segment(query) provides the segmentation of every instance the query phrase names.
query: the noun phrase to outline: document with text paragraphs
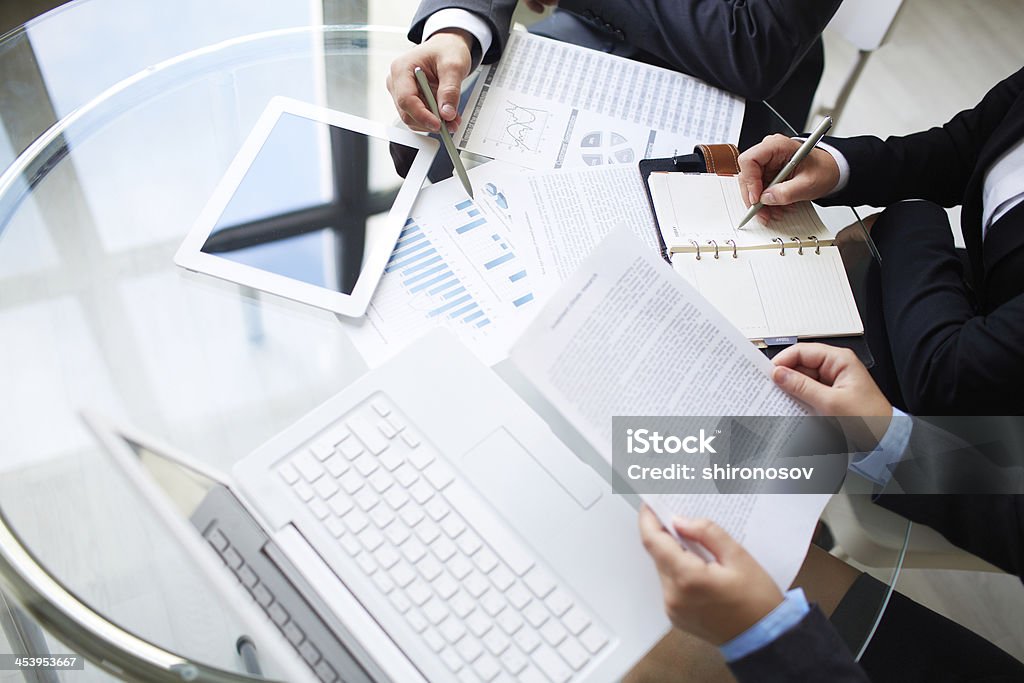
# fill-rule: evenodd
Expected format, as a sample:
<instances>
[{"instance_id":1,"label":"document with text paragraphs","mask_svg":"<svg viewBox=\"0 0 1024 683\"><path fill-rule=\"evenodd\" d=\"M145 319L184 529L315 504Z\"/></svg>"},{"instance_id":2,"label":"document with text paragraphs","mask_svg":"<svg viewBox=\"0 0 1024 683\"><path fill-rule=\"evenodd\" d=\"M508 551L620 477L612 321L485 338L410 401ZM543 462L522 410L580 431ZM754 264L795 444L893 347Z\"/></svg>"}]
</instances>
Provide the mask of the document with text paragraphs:
<instances>
[{"instance_id":1,"label":"document with text paragraphs","mask_svg":"<svg viewBox=\"0 0 1024 683\"><path fill-rule=\"evenodd\" d=\"M776 387L770 377L772 364L651 249L626 230L614 230L548 300L509 353L516 367L609 462L612 458L613 416L729 415L806 416L806 408ZM822 494L642 494L669 529L672 515L710 518L727 530L764 566L781 588L789 586L804 559L814 527L829 496Z\"/></svg>"}]
</instances>

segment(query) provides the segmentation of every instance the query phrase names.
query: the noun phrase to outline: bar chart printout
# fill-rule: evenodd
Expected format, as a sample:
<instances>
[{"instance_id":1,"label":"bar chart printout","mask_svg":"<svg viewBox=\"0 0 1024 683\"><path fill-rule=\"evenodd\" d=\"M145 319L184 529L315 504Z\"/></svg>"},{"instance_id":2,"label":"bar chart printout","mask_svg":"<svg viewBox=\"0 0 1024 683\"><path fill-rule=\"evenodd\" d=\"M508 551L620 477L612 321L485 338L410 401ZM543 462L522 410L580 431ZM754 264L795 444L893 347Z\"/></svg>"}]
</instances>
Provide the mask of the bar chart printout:
<instances>
[{"instance_id":1,"label":"bar chart printout","mask_svg":"<svg viewBox=\"0 0 1024 683\"><path fill-rule=\"evenodd\" d=\"M479 204L467 198L458 181L453 178L423 189L400 235L367 312L366 319L352 328L351 338L369 365L376 366L434 327L447 327L485 362L492 364L506 357L509 346L531 317L537 304L523 259L518 256L502 216L494 214L490 203L482 199ZM474 182L487 194L486 184L475 178ZM488 164L472 171L488 168Z\"/></svg>"}]
</instances>

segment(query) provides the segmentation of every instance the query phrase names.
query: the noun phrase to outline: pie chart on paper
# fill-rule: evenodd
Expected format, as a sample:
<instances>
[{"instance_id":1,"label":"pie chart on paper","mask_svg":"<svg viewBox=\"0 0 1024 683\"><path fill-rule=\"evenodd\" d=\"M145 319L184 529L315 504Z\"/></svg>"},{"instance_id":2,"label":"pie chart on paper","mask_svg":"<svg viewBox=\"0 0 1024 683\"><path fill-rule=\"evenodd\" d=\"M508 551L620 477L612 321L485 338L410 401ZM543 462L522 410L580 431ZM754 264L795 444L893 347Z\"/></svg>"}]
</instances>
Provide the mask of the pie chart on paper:
<instances>
[{"instance_id":1,"label":"pie chart on paper","mask_svg":"<svg viewBox=\"0 0 1024 683\"><path fill-rule=\"evenodd\" d=\"M581 156L585 164L589 166L595 166L633 163L635 159L635 153L632 146L626 137L614 131L594 131L584 135L579 144Z\"/></svg>"}]
</instances>

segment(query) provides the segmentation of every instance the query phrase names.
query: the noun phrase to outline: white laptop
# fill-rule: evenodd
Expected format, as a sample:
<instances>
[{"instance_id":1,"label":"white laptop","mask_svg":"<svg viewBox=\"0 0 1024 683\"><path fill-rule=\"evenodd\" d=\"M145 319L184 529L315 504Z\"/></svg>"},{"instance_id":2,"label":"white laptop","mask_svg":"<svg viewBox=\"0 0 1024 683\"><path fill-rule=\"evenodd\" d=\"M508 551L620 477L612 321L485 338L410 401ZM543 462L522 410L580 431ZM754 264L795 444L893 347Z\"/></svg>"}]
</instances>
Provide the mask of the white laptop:
<instances>
[{"instance_id":1,"label":"white laptop","mask_svg":"<svg viewBox=\"0 0 1024 683\"><path fill-rule=\"evenodd\" d=\"M240 462L222 482L221 497L234 501L266 541L256 560L270 558L300 595L269 598L255 589L265 583L248 575L249 560L225 553L240 525L222 524L225 533L211 534L223 506L210 495L193 515L193 552L219 555L319 680L466 681L608 681L620 679L668 630L657 575L638 538L635 510L589 467L573 455L516 393L445 331L439 330L419 340L383 367L370 372ZM92 419L91 425L119 462L137 457L139 437L116 433ZM287 634L267 605L287 605L306 637L297 645L294 633ZM311 627L309 613L320 617Z\"/></svg>"},{"instance_id":2,"label":"white laptop","mask_svg":"<svg viewBox=\"0 0 1024 683\"><path fill-rule=\"evenodd\" d=\"M363 314L380 279L439 145L431 138L369 120L284 97L274 97L260 117L173 259L178 266L356 318ZM408 165L404 178L399 175L393 155L397 148Z\"/></svg>"}]
</instances>

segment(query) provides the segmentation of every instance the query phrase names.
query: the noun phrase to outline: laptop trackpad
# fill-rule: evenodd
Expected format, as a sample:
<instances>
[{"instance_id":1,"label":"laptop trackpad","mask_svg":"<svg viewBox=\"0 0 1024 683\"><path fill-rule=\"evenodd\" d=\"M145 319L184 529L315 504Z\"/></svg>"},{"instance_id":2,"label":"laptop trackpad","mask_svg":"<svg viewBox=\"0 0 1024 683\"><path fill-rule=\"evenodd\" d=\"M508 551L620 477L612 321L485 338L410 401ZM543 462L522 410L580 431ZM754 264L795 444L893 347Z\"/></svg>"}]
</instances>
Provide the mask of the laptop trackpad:
<instances>
[{"instance_id":1,"label":"laptop trackpad","mask_svg":"<svg viewBox=\"0 0 1024 683\"><path fill-rule=\"evenodd\" d=\"M594 482L588 481L591 471L580 471L585 465L575 461L575 480L585 482L572 488L573 480L561 481L539 463L537 459L504 428L500 427L467 452L462 458L462 471L483 497L525 535L539 534L543 536L564 526L569 517L576 517L600 497L600 489Z\"/></svg>"}]
</instances>

